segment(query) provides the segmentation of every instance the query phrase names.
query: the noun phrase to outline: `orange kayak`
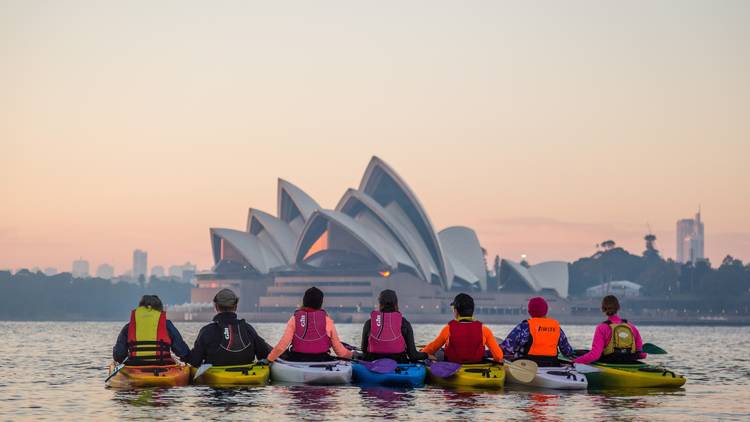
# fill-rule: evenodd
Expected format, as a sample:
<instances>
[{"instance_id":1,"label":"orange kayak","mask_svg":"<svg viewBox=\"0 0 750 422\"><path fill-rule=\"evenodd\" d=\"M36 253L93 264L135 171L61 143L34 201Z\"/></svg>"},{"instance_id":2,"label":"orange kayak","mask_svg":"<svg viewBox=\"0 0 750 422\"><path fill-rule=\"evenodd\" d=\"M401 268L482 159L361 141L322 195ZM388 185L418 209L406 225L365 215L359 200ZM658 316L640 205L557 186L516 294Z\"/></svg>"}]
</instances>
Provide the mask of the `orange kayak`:
<instances>
[{"instance_id":1,"label":"orange kayak","mask_svg":"<svg viewBox=\"0 0 750 422\"><path fill-rule=\"evenodd\" d=\"M190 370L188 366L177 364L172 365L158 366L125 366L106 384L109 386L119 388L148 387L160 387L183 386L189 383ZM109 368L108 374L114 370L116 364L112 363Z\"/></svg>"}]
</instances>

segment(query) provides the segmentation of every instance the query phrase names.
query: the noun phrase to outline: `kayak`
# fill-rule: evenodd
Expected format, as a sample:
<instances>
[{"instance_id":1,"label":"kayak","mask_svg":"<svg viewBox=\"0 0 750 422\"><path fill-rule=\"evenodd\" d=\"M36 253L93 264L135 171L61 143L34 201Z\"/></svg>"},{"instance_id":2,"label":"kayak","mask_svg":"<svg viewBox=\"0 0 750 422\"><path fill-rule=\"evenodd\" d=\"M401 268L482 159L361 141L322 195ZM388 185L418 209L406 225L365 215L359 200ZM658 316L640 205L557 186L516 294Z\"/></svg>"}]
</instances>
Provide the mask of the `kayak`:
<instances>
[{"instance_id":1,"label":"kayak","mask_svg":"<svg viewBox=\"0 0 750 422\"><path fill-rule=\"evenodd\" d=\"M508 384L522 385L532 387L549 389L570 390L583 390L587 389L588 384L586 376L578 372L569 366L547 367L538 367L535 377L529 382L524 382L514 377L513 372L508 369L506 364L506 375Z\"/></svg>"},{"instance_id":2,"label":"kayak","mask_svg":"<svg viewBox=\"0 0 750 422\"><path fill-rule=\"evenodd\" d=\"M339 360L324 362L295 362L278 359L271 366L271 377L274 382L296 383L318 385L337 385L350 383L352 378L352 362Z\"/></svg>"},{"instance_id":3,"label":"kayak","mask_svg":"<svg viewBox=\"0 0 750 422\"><path fill-rule=\"evenodd\" d=\"M609 364L596 362L588 365L578 364L575 365L580 372L585 373L590 388L607 388L616 387L620 388L624 387L637 388L657 387L678 388L685 384L686 378L663 367L644 363L626 364Z\"/></svg>"},{"instance_id":4,"label":"kayak","mask_svg":"<svg viewBox=\"0 0 750 422\"><path fill-rule=\"evenodd\" d=\"M378 373L371 371L361 363L353 363L352 368L353 382L365 385L377 385L397 387L423 387L426 375L426 370L424 364L399 364L393 372L384 374Z\"/></svg>"},{"instance_id":5,"label":"kayak","mask_svg":"<svg viewBox=\"0 0 750 422\"><path fill-rule=\"evenodd\" d=\"M452 376L445 378L434 376L431 371L427 368L429 383L445 386L460 387L489 388L502 388L505 380L505 372L503 366L497 363L482 363L478 364L463 364L459 370Z\"/></svg>"},{"instance_id":6,"label":"kayak","mask_svg":"<svg viewBox=\"0 0 750 422\"><path fill-rule=\"evenodd\" d=\"M246 364L248 365L226 366L212 366L197 379L193 383L214 386L233 386L256 385L263 385L267 384L270 376L270 370L268 365L256 364ZM191 379L195 374L198 368L191 368Z\"/></svg>"},{"instance_id":7,"label":"kayak","mask_svg":"<svg viewBox=\"0 0 750 422\"><path fill-rule=\"evenodd\" d=\"M189 384L189 367L179 364L174 365L154 366L125 366L113 377L107 382L107 386L119 388L148 387L160 387L183 386ZM109 368L109 374L114 370L116 364L112 363Z\"/></svg>"}]
</instances>

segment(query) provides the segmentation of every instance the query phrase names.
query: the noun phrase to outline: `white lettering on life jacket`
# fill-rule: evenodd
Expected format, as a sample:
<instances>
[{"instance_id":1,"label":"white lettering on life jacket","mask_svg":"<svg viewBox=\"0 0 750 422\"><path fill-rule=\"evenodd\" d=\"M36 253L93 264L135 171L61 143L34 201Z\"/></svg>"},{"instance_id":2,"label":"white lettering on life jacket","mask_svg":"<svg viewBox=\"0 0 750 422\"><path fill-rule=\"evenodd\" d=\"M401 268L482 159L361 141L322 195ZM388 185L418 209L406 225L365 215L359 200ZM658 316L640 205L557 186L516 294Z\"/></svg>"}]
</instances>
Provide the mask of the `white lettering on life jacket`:
<instances>
[{"instance_id":1,"label":"white lettering on life jacket","mask_svg":"<svg viewBox=\"0 0 750 422\"><path fill-rule=\"evenodd\" d=\"M377 327L381 327L382 323L382 316L380 313L376 318L376 325Z\"/></svg>"},{"instance_id":2,"label":"white lettering on life jacket","mask_svg":"<svg viewBox=\"0 0 750 422\"><path fill-rule=\"evenodd\" d=\"M230 338L230 332L228 327L225 327L224 332L224 336L226 340L229 340Z\"/></svg>"},{"instance_id":3,"label":"white lettering on life jacket","mask_svg":"<svg viewBox=\"0 0 750 422\"><path fill-rule=\"evenodd\" d=\"M300 323L301 327L305 327L306 325L306 315L303 314L300 318Z\"/></svg>"}]
</instances>

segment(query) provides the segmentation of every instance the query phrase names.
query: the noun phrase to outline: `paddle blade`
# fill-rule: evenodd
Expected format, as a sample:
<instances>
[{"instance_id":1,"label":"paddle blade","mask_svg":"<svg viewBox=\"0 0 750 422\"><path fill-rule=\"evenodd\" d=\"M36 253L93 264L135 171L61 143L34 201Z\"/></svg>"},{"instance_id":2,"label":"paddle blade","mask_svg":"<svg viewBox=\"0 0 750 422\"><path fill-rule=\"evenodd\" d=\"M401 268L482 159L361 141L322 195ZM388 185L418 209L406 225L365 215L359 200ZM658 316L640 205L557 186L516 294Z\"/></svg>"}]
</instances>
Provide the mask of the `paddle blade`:
<instances>
[{"instance_id":1,"label":"paddle blade","mask_svg":"<svg viewBox=\"0 0 750 422\"><path fill-rule=\"evenodd\" d=\"M644 353L651 354L667 354L668 352L661 348L651 343L644 343L643 346L642 350Z\"/></svg>"},{"instance_id":2,"label":"paddle blade","mask_svg":"<svg viewBox=\"0 0 750 422\"><path fill-rule=\"evenodd\" d=\"M202 364L196 371L195 376L194 374L193 380L196 380L202 375L209 369L214 365L207 363L206 364Z\"/></svg>"},{"instance_id":3,"label":"paddle blade","mask_svg":"<svg viewBox=\"0 0 750 422\"><path fill-rule=\"evenodd\" d=\"M114 370L112 372L105 380L105 384L119 372L125 365L128 360L129 356L126 356L124 360L119 364L115 366Z\"/></svg>"},{"instance_id":4,"label":"paddle blade","mask_svg":"<svg viewBox=\"0 0 750 422\"><path fill-rule=\"evenodd\" d=\"M455 374L462 366L458 363L442 361L427 361L432 375L439 378L446 378L451 376Z\"/></svg>"},{"instance_id":5,"label":"paddle blade","mask_svg":"<svg viewBox=\"0 0 750 422\"><path fill-rule=\"evenodd\" d=\"M573 365L573 367L576 371L582 374L586 374L600 372L600 370L596 367L585 364L584 364L577 363Z\"/></svg>"},{"instance_id":6,"label":"paddle blade","mask_svg":"<svg viewBox=\"0 0 750 422\"><path fill-rule=\"evenodd\" d=\"M530 383L536 377L538 366L534 361L522 359L510 362L506 362L506 367L514 378L523 383Z\"/></svg>"},{"instance_id":7,"label":"paddle blade","mask_svg":"<svg viewBox=\"0 0 750 422\"><path fill-rule=\"evenodd\" d=\"M381 374L385 374L394 372L398 365L396 361L392 359L386 358L382 358L370 362L366 361L360 361L369 371Z\"/></svg>"}]
</instances>

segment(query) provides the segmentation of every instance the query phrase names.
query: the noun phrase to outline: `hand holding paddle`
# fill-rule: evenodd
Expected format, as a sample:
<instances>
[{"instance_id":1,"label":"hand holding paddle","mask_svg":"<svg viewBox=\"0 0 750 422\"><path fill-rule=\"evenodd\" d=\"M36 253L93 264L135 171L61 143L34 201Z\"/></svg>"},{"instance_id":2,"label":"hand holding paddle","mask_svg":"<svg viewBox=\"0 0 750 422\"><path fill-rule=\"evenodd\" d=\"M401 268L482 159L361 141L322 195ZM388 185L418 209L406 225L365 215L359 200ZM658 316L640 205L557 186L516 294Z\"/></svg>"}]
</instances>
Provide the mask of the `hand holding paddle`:
<instances>
[{"instance_id":1,"label":"hand holding paddle","mask_svg":"<svg viewBox=\"0 0 750 422\"><path fill-rule=\"evenodd\" d=\"M129 356L126 356L125 358L120 364L116 365L115 369L112 372L105 380L105 384L119 372L125 365L128 360Z\"/></svg>"}]
</instances>

